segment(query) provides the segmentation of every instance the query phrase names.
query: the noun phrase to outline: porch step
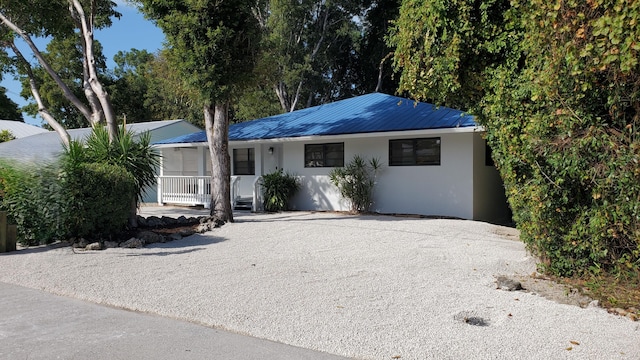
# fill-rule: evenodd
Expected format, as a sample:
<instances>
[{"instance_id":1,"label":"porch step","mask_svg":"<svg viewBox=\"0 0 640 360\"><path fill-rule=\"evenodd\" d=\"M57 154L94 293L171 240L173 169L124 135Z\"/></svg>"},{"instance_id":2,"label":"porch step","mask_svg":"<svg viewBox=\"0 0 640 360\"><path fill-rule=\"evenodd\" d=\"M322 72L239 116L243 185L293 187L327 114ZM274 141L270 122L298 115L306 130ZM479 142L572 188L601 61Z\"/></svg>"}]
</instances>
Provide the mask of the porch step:
<instances>
[{"instance_id":1,"label":"porch step","mask_svg":"<svg viewBox=\"0 0 640 360\"><path fill-rule=\"evenodd\" d=\"M253 198L251 197L247 197L243 198L239 198L237 201L236 199L236 204L234 208L234 210L251 210L252 208Z\"/></svg>"}]
</instances>

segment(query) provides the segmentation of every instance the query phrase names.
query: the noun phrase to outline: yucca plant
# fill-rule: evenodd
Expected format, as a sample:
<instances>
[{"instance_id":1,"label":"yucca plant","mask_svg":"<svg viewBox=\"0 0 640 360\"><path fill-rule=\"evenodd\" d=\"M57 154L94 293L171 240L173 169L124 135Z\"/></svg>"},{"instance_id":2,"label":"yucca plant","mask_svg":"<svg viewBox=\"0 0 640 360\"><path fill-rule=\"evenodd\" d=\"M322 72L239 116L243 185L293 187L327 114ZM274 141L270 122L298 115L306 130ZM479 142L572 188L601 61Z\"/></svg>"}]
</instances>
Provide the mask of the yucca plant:
<instances>
[{"instance_id":1,"label":"yucca plant","mask_svg":"<svg viewBox=\"0 0 640 360\"><path fill-rule=\"evenodd\" d=\"M381 164L379 160L375 158L368 161L356 154L351 161L343 167L335 168L331 171L329 176L332 183L337 186L342 197L350 201L352 212L368 212L373 202L373 190L375 186L377 175L381 168Z\"/></svg>"}]
</instances>

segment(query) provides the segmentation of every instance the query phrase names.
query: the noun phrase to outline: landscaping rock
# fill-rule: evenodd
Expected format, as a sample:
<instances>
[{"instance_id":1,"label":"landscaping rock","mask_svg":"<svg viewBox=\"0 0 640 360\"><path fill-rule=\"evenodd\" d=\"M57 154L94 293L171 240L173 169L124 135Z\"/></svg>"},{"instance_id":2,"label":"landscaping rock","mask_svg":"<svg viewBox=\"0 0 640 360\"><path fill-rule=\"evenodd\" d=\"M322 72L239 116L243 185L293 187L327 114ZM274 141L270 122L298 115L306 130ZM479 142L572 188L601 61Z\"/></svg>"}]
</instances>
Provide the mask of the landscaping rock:
<instances>
[{"instance_id":1,"label":"landscaping rock","mask_svg":"<svg viewBox=\"0 0 640 360\"><path fill-rule=\"evenodd\" d=\"M119 243L114 241L105 241L103 245L104 249L112 248L116 248L119 247Z\"/></svg>"},{"instance_id":2,"label":"landscaping rock","mask_svg":"<svg viewBox=\"0 0 640 360\"><path fill-rule=\"evenodd\" d=\"M169 238L172 240L180 240L182 239L182 235L179 233L174 233L169 236Z\"/></svg>"},{"instance_id":3,"label":"landscaping rock","mask_svg":"<svg viewBox=\"0 0 640 360\"><path fill-rule=\"evenodd\" d=\"M102 250L102 247L100 243L98 242L94 242L85 246L85 250Z\"/></svg>"},{"instance_id":4,"label":"landscaping rock","mask_svg":"<svg viewBox=\"0 0 640 360\"><path fill-rule=\"evenodd\" d=\"M145 243L144 242L143 240L133 237L119 245L121 246L119 247L128 248L139 248L143 247Z\"/></svg>"},{"instance_id":5,"label":"landscaping rock","mask_svg":"<svg viewBox=\"0 0 640 360\"><path fill-rule=\"evenodd\" d=\"M138 215L137 216L137 221L138 227L148 227L147 219L145 217Z\"/></svg>"},{"instance_id":6,"label":"landscaping rock","mask_svg":"<svg viewBox=\"0 0 640 360\"><path fill-rule=\"evenodd\" d=\"M147 218L146 219L146 223L147 227L152 228L159 227L163 226L163 221L159 218L155 216L151 216Z\"/></svg>"},{"instance_id":7,"label":"landscaping rock","mask_svg":"<svg viewBox=\"0 0 640 360\"><path fill-rule=\"evenodd\" d=\"M219 227L225 224L225 221L222 220L215 217L202 217L199 219L200 225L196 228L196 232L201 233L207 232Z\"/></svg>"},{"instance_id":8,"label":"landscaping rock","mask_svg":"<svg viewBox=\"0 0 640 360\"><path fill-rule=\"evenodd\" d=\"M164 236L151 231L142 231L138 233L136 237L141 240L146 244L158 243L158 242L162 243L166 242L166 241Z\"/></svg>"},{"instance_id":9,"label":"landscaping rock","mask_svg":"<svg viewBox=\"0 0 640 360\"><path fill-rule=\"evenodd\" d=\"M523 290L523 288L520 282L516 281L517 280L510 279L504 276L498 276L496 282L497 286L497 290L498 289L509 291L512 291Z\"/></svg>"},{"instance_id":10,"label":"landscaping rock","mask_svg":"<svg viewBox=\"0 0 640 360\"><path fill-rule=\"evenodd\" d=\"M89 243L86 239L82 238L80 238L73 242L73 247L76 248L86 248L87 245L89 245Z\"/></svg>"},{"instance_id":11,"label":"landscaping rock","mask_svg":"<svg viewBox=\"0 0 640 360\"><path fill-rule=\"evenodd\" d=\"M187 237L192 235L195 234L195 230L191 229L183 229L178 232L182 237Z\"/></svg>"},{"instance_id":12,"label":"landscaping rock","mask_svg":"<svg viewBox=\"0 0 640 360\"><path fill-rule=\"evenodd\" d=\"M161 217L162 225L163 226L173 226L177 224L178 223L176 219L170 217L164 216Z\"/></svg>"}]
</instances>

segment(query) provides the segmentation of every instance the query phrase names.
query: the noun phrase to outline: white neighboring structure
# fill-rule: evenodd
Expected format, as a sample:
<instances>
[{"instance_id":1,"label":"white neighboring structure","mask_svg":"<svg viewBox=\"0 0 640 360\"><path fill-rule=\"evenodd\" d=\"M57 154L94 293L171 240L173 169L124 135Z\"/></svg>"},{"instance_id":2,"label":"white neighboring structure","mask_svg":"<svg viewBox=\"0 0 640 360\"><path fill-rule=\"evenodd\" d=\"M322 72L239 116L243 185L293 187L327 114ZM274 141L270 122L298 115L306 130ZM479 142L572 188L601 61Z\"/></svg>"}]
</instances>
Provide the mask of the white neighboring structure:
<instances>
[{"instance_id":1,"label":"white neighboring structure","mask_svg":"<svg viewBox=\"0 0 640 360\"><path fill-rule=\"evenodd\" d=\"M484 131L470 116L460 111L378 93L374 93L289 113L232 125L229 133L232 168L233 199L248 198L254 201L253 210L259 210L260 189L258 185L260 176L281 169L299 177L303 187L294 198L291 205L295 210L348 210L349 206L340 196L338 190L329 180L329 174L333 167L348 163L356 154L368 158L378 158L383 164L375 189L373 211L384 213L455 217L469 219L506 222L510 217L502 182L492 162L482 135ZM159 203L207 204L209 197L210 162L205 133L201 132L159 142L155 145L163 152L163 165Z\"/></svg>"},{"instance_id":2,"label":"white neighboring structure","mask_svg":"<svg viewBox=\"0 0 640 360\"><path fill-rule=\"evenodd\" d=\"M4 120L0 120L0 131L7 130L13 135L16 139L38 134L43 133L49 132L48 130L19 121Z\"/></svg>"}]
</instances>

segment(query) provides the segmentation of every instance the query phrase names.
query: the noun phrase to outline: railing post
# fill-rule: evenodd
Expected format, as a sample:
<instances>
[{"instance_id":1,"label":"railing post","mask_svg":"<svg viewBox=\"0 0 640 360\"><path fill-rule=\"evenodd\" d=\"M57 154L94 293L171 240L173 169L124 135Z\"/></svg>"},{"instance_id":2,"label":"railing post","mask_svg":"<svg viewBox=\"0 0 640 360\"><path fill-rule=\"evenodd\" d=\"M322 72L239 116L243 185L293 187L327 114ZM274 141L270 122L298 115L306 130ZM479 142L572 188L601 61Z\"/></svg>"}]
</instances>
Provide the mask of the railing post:
<instances>
[{"instance_id":1,"label":"railing post","mask_svg":"<svg viewBox=\"0 0 640 360\"><path fill-rule=\"evenodd\" d=\"M163 185L162 178L163 177L159 176L157 178L157 201L160 206L162 206L164 205L163 200Z\"/></svg>"},{"instance_id":2,"label":"railing post","mask_svg":"<svg viewBox=\"0 0 640 360\"><path fill-rule=\"evenodd\" d=\"M259 176L254 180L253 187L253 192L252 207L251 211L254 212L264 211L263 204L262 192L261 181L262 176Z\"/></svg>"}]
</instances>

